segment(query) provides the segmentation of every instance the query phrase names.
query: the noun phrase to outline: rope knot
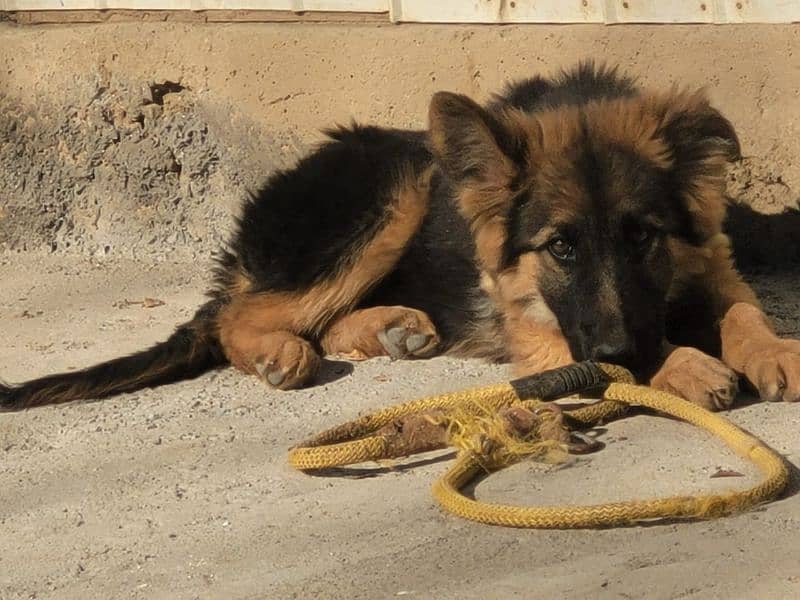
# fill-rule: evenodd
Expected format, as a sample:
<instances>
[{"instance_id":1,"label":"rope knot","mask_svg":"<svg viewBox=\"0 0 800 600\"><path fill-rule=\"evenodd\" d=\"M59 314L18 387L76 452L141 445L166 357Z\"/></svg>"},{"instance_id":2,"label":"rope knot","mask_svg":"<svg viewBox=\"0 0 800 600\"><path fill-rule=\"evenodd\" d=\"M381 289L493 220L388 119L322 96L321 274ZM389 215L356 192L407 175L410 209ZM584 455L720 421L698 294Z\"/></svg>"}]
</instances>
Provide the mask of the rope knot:
<instances>
[{"instance_id":1,"label":"rope knot","mask_svg":"<svg viewBox=\"0 0 800 600\"><path fill-rule=\"evenodd\" d=\"M533 409L518 403L498 409L478 403L472 403L469 407L453 410L447 417L447 438L449 444L474 454L486 470L495 470L517 462L525 457L533 457L550 462L560 462L567 456L564 447L570 440L570 432L564 424L562 411L557 405L540 403Z\"/></svg>"}]
</instances>

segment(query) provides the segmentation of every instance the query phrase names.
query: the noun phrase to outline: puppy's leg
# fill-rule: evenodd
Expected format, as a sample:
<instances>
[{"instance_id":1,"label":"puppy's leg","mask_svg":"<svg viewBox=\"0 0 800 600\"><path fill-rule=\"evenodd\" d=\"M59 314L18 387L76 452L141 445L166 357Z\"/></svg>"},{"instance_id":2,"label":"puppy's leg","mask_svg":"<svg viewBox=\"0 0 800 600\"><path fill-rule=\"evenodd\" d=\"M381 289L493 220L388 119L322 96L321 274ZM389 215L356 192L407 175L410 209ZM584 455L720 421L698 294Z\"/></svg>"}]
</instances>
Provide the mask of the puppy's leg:
<instances>
[{"instance_id":1,"label":"puppy's leg","mask_svg":"<svg viewBox=\"0 0 800 600\"><path fill-rule=\"evenodd\" d=\"M738 377L734 372L719 360L691 347L679 347L669 346L666 360L649 382L652 387L680 396L709 410L722 410L730 407L738 390Z\"/></svg>"},{"instance_id":2,"label":"puppy's leg","mask_svg":"<svg viewBox=\"0 0 800 600\"><path fill-rule=\"evenodd\" d=\"M273 387L284 390L298 388L304 386L316 375L321 362L321 358L311 343L305 339L287 330L268 331L237 327L231 327L224 330L224 350L232 365L245 373L254 374Z\"/></svg>"},{"instance_id":3,"label":"puppy's leg","mask_svg":"<svg viewBox=\"0 0 800 600\"><path fill-rule=\"evenodd\" d=\"M427 315L421 311L401 306L378 306L355 311L335 321L322 337L321 344L326 354L337 354L350 359L360 360L378 356L390 356L394 358L427 357L435 353L439 340L435 327Z\"/></svg>"},{"instance_id":4,"label":"puppy's leg","mask_svg":"<svg viewBox=\"0 0 800 600\"><path fill-rule=\"evenodd\" d=\"M282 389L301 386L315 374L320 362L319 355L308 340L318 341L323 332L342 315L348 313L374 285L389 273L402 256L408 242L421 223L427 209L427 174L422 179L404 178L392 194L385 209L381 228L370 237L360 240L357 246L347 249L349 260L310 287L288 291L267 290L251 291L260 287L246 271L242 278L231 277L225 304L217 314L216 327L224 354L233 365L246 372L258 374L269 383Z\"/></svg>"},{"instance_id":5,"label":"puppy's leg","mask_svg":"<svg viewBox=\"0 0 800 600\"><path fill-rule=\"evenodd\" d=\"M726 365L743 376L757 388L763 400L800 401L800 341L780 338L775 334L754 293L737 272L731 259L729 239L720 233L705 245L703 258L692 257L697 263L706 265L699 277L712 304L713 312L720 325L721 358Z\"/></svg>"},{"instance_id":6,"label":"puppy's leg","mask_svg":"<svg viewBox=\"0 0 800 600\"><path fill-rule=\"evenodd\" d=\"M726 364L746 377L758 390L760 397L765 400L795 402L800 400L800 340L779 338L774 332L765 314L757 307L745 302L739 302L732 305L727 311L721 323L722 357Z\"/></svg>"}]
</instances>

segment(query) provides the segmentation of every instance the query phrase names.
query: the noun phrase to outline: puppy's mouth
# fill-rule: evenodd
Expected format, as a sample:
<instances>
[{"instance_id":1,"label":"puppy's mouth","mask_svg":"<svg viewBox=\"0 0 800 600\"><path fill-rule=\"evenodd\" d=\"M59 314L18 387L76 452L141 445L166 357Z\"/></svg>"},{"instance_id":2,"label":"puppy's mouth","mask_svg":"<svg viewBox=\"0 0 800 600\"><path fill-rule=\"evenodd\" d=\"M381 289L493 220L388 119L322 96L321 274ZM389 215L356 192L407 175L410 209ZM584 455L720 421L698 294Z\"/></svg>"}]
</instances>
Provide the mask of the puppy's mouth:
<instances>
[{"instance_id":1,"label":"puppy's mouth","mask_svg":"<svg viewBox=\"0 0 800 600\"><path fill-rule=\"evenodd\" d=\"M646 348L633 350L620 354L611 355L599 353L591 353L586 358L594 361L622 366L630 371L634 376L637 382L647 382L657 370L660 365L663 354L664 345L663 342L653 345L649 344Z\"/></svg>"}]
</instances>

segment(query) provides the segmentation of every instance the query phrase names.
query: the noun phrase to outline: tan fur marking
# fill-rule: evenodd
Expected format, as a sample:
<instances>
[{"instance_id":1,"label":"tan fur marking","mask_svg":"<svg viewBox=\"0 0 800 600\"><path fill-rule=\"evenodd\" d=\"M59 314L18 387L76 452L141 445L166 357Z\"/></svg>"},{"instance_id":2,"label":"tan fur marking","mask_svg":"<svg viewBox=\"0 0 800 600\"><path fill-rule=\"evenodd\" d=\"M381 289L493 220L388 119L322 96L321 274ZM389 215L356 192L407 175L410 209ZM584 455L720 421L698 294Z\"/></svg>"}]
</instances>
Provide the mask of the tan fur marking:
<instances>
[{"instance_id":1,"label":"tan fur marking","mask_svg":"<svg viewBox=\"0 0 800 600\"><path fill-rule=\"evenodd\" d=\"M535 166L540 163L543 159L561 154L565 148L574 147L581 135L581 111L576 107L569 107L565 106L542 112L533 117L529 117L529 122L526 127L531 153L531 163Z\"/></svg>"},{"instance_id":2,"label":"tan fur marking","mask_svg":"<svg viewBox=\"0 0 800 600\"><path fill-rule=\"evenodd\" d=\"M742 374L756 386L762 399L773 401L781 400L793 402L800 401L800 340L778 338L765 314L758 308L748 303L737 303L730 307L721 323L722 356L725 363L737 372Z\"/></svg>"},{"instance_id":3,"label":"tan fur marking","mask_svg":"<svg viewBox=\"0 0 800 600\"><path fill-rule=\"evenodd\" d=\"M555 316L546 304L538 291L537 281L540 266L538 256L533 252L522 255L516 265L500 273L494 283L495 301L501 309L505 322L505 328L508 350L516 374L528 374L572 363L571 353Z\"/></svg>"},{"instance_id":4,"label":"tan fur marking","mask_svg":"<svg viewBox=\"0 0 800 600\"><path fill-rule=\"evenodd\" d=\"M693 220L698 226L704 237L710 237L721 233L726 211L726 201L724 196L725 188L725 181L724 177L727 161L722 157L704 161L704 165L710 172L693 180L692 185L684 187L684 195Z\"/></svg>"},{"instance_id":5,"label":"tan fur marking","mask_svg":"<svg viewBox=\"0 0 800 600\"><path fill-rule=\"evenodd\" d=\"M326 354L345 356L358 360L391 354L381 340L381 336L386 334L390 329L405 329L408 336L420 334L429 340L422 346L412 351L404 347L398 349L402 355L417 356L426 356L433 353L439 341L435 328L429 317L421 311L401 306L377 306L355 311L344 316L334 322L322 337L320 343Z\"/></svg>"},{"instance_id":6,"label":"tan fur marking","mask_svg":"<svg viewBox=\"0 0 800 600\"><path fill-rule=\"evenodd\" d=\"M669 169L673 164L670 151L664 140L659 137L659 129L662 123L650 100L636 97L623 99L595 101L582 107L570 106L559 107L536 115L525 125L531 150L531 164L536 167L572 149L578 150L583 132L582 122L588 122L589 142L614 143L628 147L662 169Z\"/></svg>"},{"instance_id":7,"label":"tan fur marking","mask_svg":"<svg viewBox=\"0 0 800 600\"><path fill-rule=\"evenodd\" d=\"M430 172L426 172L421 178L406 177L398 187L383 227L356 255L351 265L335 278L321 283L301 292L268 292L256 294L247 293L236 296L221 311L217 321L221 343L228 358L234 365L247 371L252 368L253 348L260 346L259 338L270 331L284 330L303 335L318 336L334 317L348 310L373 286L393 268L411 237L418 228L427 210L428 187Z\"/></svg>"},{"instance_id":8,"label":"tan fur marking","mask_svg":"<svg viewBox=\"0 0 800 600\"><path fill-rule=\"evenodd\" d=\"M476 220L473 224L473 236L475 241L476 253L481 267L491 272L495 272L499 269L502 258L502 251L507 235L507 228L505 216L497 216L486 220Z\"/></svg>"},{"instance_id":9,"label":"tan fur marking","mask_svg":"<svg viewBox=\"0 0 800 600\"><path fill-rule=\"evenodd\" d=\"M247 293L251 289L252 283L249 277L240 269L234 276L230 286L227 291L231 296L235 296Z\"/></svg>"},{"instance_id":10,"label":"tan fur marking","mask_svg":"<svg viewBox=\"0 0 800 600\"><path fill-rule=\"evenodd\" d=\"M627 146L659 168L667 170L673 166L673 162L670 149L659 135L659 129L662 124L649 105L649 101L636 98L591 103L585 109L592 134L603 140Z\"/></svg>"},{"instance_id":11,"label":"tan fur marking","mask_svg":"<svg viewBox=\"0 0 800 600\"><path fill-rule=\"evenodd\" d=\"M671 347L664 363L650 381L652 387L680 396L709 410L722 410L730 407L738 390L737 378L733 372L719 360L708 355L694 348L686 347Z\"/></svg>"},{"instance_id":12,"label":"tan fur marking","mask_svg":"<svg viewBox=\"0 0 800 600\"><path fill-rule=\"evenodd\" d=\"M760 303L752 289L743 279L734 267L730 239L725 234L719 233L709 239L701 246L694 246L676 238L669 238L668 245L673 262L674 276L668 298L675 298L689 285L700 283L707 291L712 302L714 313L721 319L731 306L740 301L759 307Z\"/></svg>"},{"instance_id":13,"label":"tan fur marking","mask_svg":"<svg viewBox=\"0 0 800 600\"><path fill-rule=\"evenodd\" d=\"M536 373L549 369L567 365L574 362L567 343L558 325L549 326L545 324L538 323L530 319L520 318L514 315L506 315L506 326L509 339L509 352L512 358L514 373L519 376Z\"/></svg>"}]
</instances>

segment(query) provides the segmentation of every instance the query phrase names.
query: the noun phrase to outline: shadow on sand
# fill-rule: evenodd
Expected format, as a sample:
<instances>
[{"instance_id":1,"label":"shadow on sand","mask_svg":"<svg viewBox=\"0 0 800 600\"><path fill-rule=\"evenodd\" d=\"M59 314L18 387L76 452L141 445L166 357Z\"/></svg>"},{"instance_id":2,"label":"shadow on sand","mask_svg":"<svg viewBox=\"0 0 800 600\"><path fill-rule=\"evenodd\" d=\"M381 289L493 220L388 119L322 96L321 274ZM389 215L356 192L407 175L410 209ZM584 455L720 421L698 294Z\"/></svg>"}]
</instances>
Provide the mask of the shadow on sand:
<instances>
[{"instance_id":1,"label":"shadow on sand","mask_svg":"<svg viewBox=\"0 0 800 600\"><path fill-rule=\"evenodd\" d=\"M778 214L762 214L743 204L731 202L729 209L726 230L732 239L737 267L744 273L757 273L762 271L800 274L800 210L788 209Z\"/></svg>"}]
</instances>

